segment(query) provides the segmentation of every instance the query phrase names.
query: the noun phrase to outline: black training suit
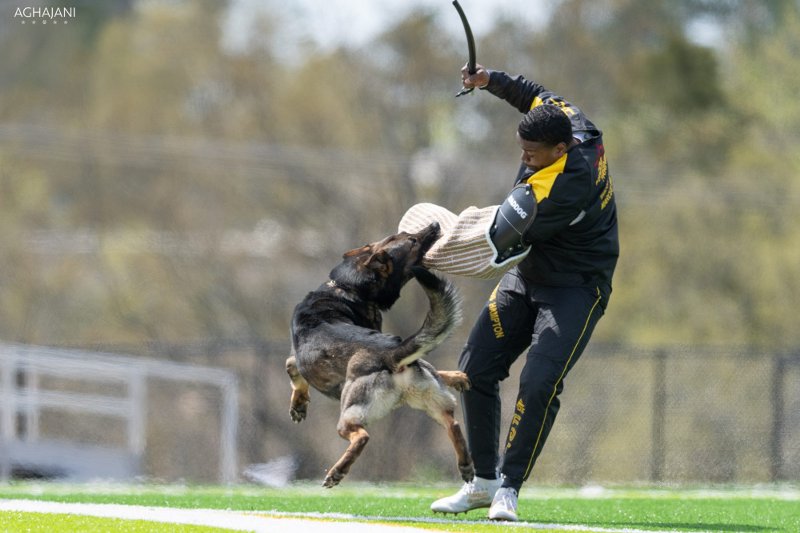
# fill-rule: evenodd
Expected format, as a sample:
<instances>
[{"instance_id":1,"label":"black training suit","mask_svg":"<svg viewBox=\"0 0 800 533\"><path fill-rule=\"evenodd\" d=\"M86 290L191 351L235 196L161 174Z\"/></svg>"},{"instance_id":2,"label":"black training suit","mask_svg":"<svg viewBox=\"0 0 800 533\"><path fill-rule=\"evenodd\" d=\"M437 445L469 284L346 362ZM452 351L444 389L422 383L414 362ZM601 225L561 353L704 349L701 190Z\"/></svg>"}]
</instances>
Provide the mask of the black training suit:
<instances>
[{"instance_id":1,"label":"black training suit","mask_svg":"<svg viewBox=\"0 0 800 533\"><path fill-rule=\"evenodd\" d=\"M490 71L490 82L484 89L505 100L523 113L543 103L558 105L571 120L574 137L581 141L555 163L534 173L522 165L514 183L529 182L537 199L538 210L535 220L522 239L532 247L526 259L502 278L475 323L459 360L459 366L470 378L473 387L462 396L467 437L478 477L493 478L497 475L500 414L499 382L507 377L512 363L529 347L520 376L520 388L506 442L501 470L505 477L504 485L518 489L528 476L547 438L559 408L564 379L583 351L608 302L613 274L619 252L616 209L601 133L578 108L538 84L497 71Z\"/></svg>"}]
</instances>

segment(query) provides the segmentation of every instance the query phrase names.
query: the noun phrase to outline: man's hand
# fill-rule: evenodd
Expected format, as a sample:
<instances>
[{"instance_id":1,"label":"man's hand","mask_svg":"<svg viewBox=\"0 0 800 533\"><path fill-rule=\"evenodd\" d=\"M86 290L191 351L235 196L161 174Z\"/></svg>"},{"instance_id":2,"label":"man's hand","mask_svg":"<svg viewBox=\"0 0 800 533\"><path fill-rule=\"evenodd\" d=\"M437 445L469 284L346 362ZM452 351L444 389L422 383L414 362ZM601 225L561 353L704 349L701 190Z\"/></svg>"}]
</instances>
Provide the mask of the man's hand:
<instances>
[{"instance_id":1,"label":"man's hand","mask_svg":"<svg viewBox=\"0 0 800 533\"><path fill-rule=\"evenodd\" d=\"M484 88L489 82L489 72L481 65L477 63L475 73L470 74L468 70L468 65L465 65L461 70L461 74L463 87L470 89L471 88Z\"/></svg>"}]
</instances>

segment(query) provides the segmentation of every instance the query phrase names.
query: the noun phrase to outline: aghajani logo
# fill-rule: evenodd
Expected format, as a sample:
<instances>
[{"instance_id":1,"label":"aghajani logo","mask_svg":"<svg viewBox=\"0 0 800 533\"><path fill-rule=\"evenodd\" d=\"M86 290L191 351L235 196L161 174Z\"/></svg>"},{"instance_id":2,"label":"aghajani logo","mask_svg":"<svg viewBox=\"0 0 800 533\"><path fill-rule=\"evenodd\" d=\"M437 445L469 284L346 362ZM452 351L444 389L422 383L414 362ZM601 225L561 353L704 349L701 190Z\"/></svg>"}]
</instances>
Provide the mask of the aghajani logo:
<instances>
[{"instance_id":1,"label":"aghajani logo","mask_svg":"<svg viewBox=\"0 0 800 533\"><path fill-rule=\"evenodd\" d=\"M68 24L70 20L76 18L76 7L34 6L19 6L15 8L14 19L19 19L22 24L30 23L35 24L39 22L46 25L49 22L53 24Z\"/></svg>"}]
</instances>

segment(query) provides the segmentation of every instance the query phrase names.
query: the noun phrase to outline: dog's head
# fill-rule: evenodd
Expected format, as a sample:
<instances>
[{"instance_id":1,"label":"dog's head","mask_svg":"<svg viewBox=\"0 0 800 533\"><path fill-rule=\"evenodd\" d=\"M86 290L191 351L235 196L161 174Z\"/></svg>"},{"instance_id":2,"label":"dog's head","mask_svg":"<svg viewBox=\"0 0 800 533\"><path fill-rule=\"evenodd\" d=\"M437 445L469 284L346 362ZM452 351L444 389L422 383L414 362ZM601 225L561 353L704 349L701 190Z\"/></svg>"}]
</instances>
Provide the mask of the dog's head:
<instances>
[{"instance_id":1,"label":"dog's head","mask_svg":"<svg viewBox=\"0 0 800 533\"><path fill-rule=\"evenodd\" d=\"M330 276L339 286L353 290L366 300L377 303L381 309L387 309L393 305L399 297L401 288L413 277L412 267L420 265L424 255L440 236L439 224L435 222L415 234L402 232L388 237L380 241L346 252L343 256L343 262L332 270Z\"/></svg>"}]
</instances>

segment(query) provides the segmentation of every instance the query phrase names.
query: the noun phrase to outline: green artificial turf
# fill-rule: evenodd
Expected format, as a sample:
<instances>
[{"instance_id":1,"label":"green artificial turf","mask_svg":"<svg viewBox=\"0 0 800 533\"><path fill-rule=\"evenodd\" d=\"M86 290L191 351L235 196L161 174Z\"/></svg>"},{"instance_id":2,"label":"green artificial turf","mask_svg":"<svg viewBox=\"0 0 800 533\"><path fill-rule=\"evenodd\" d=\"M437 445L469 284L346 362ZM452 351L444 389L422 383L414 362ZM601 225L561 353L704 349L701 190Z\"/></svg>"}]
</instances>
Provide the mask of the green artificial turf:
<instances>
[{"instance_id":1,"label":"green artificial turf","mask_svg":"<svg viewBox=\"0 0 800 533\"><path fill-rule=\"evenodd\" d=\"M55 533L95 532L136 533L215 533L230 530L202 526L161 523L142 520L132 520L44 513L14 512L0 512L0 532Z\"/></svg>"},{"instance_id":2,"label":"green artificial turf","mask_svg":"<svg viewBox=\"0 0 800 533\"><path fill-rule=\"evenodd\" d=\"M32 484L0 485L0 498L20 498L67 502L110 503L178 508L225 509L262 512L271 516L294 516L340 520L375 520L442 531L491 532L515 530L524 528L486 522L486 508L459 515L433 515L429 509L430 501L458 490L456 486L430 488L405 485L373 485L353 483L330 489L307 485L293 485L279 490L247 486L209 487L144 485L140 486ZM564 526L576 531L602 528L691 532L800 533L800 491L796 487L780 489L739 487L723 488L623 488L587 490L538 487L525 488L521 493L519 511L520 521L536 524L541 532L541 524L552 524L544 531L557 531ZM0 514L0 523L4 523L7 514Z\"/></svg>"}]
</instances>

